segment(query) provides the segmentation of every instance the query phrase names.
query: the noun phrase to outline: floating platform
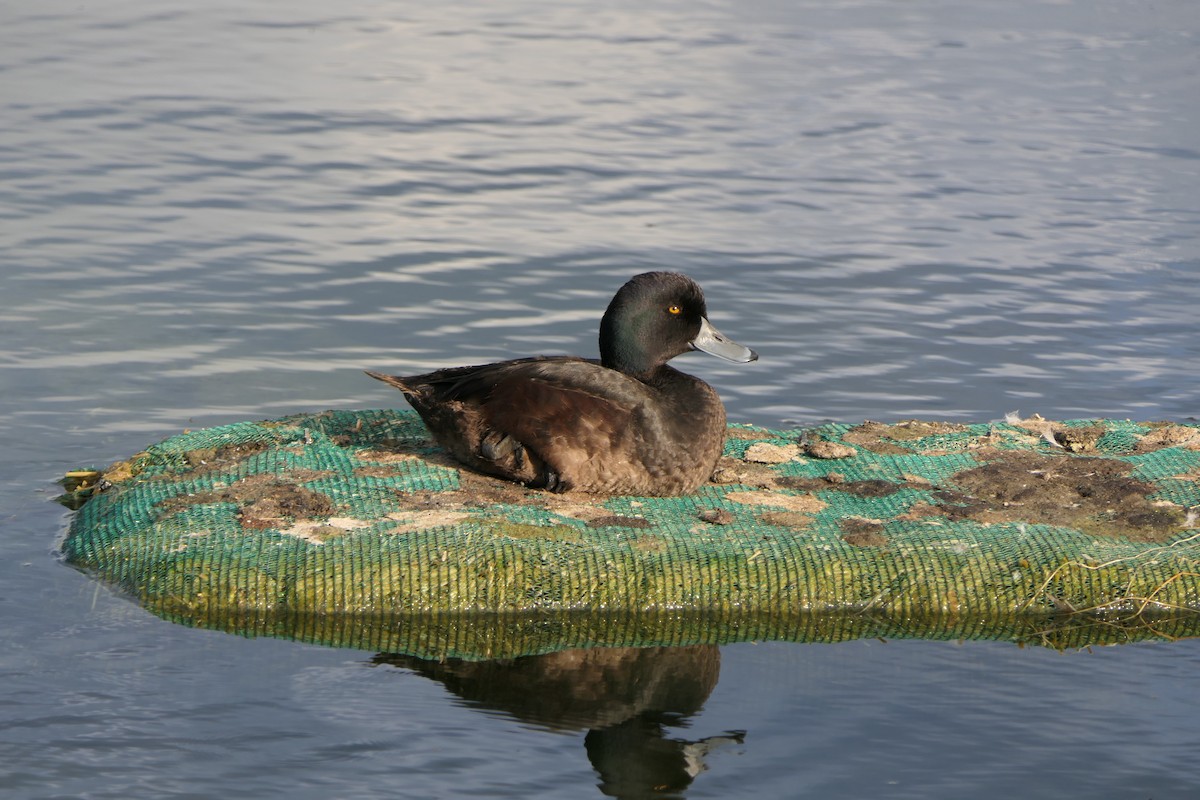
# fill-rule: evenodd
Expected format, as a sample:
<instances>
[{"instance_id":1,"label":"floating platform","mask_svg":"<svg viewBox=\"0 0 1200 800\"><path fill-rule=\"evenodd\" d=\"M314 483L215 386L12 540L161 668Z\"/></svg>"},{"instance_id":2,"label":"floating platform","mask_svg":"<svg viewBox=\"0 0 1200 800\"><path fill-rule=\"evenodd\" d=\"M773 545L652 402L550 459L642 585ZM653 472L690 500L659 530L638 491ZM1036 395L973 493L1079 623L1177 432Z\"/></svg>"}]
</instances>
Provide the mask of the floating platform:
<instances>
[{"instance_id":1,"label":"floating platform","mask_svg":"<svg viewBox=\"0 0 1200 800\"><path fill-rule=\"evenodd\" d=\"M1102 420L1047 421L1038 417L972 425L928 422L833 424L796 431L730 425L723 457L710 483L691 495L671 498L553 494L474 474L449 461L413 412L331 411L262 422L246 422L176 435L106 470L72 472L68 486L81 504L62 547L67 561L130 594L156 614L190 625L431 657L508 657L571 647L715 643L752 639L835 641L862 636L1003 639L1062 647L1200 634L1200 425Z\"/></svg>"}]
</instances>

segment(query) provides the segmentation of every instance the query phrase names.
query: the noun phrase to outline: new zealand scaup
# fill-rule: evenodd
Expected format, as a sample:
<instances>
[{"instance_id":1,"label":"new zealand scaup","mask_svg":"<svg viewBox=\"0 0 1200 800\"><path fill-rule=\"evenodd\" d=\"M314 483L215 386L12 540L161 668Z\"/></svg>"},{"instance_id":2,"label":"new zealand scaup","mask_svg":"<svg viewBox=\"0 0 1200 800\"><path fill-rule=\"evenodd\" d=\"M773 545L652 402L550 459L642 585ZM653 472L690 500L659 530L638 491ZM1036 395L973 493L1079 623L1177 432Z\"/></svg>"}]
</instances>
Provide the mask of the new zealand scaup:
<instances>
[{"instance_id":1,"label":"new zealand scaup","mask_svg":"<svg viewBox=\"0 0 1200 800\"><path fill-rule=\"evenodd\" d=\"M726 338L709 323L701 287L685 275L669 272L649 272L632 277L615 295L600 322L600 361L568 356L532 357L476 366L449 368L410 377L366 373L401 390L441 445L459 461L479 471L547 490L672 496L690 492L709 479L722 452L726 429L726 412L716 392L703 381L667 366L669 360L694 348L737 363L757 360L755 352Z\"/></svg>"}]
</instances>

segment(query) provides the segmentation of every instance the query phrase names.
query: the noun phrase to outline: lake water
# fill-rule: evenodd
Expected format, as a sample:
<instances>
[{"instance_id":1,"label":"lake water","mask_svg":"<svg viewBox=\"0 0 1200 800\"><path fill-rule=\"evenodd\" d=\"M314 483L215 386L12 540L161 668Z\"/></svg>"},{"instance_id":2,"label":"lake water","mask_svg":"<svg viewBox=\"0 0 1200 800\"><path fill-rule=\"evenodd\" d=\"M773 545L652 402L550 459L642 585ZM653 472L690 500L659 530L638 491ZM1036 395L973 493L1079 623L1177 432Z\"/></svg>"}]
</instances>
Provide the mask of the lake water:
<instances>
[{"instance_id":1,"label":"lake water","mask_svg":"<svg viewBox=\"0 0 1200 800\"><path fill-rule=\"evenodd\" d=\"M0 793L13 798L647 797L654 793L700 798L1196 797L1200 643L1162 642L1064 652L985 642L859 641L835 645L766 644L611 654L628 662L476 667L188 629L163 621L60 562L55 552L68 521L52 481L73 466L110 463L180 429L322 409L388 407L396 393L360 374L363 368L402 373L534 353L594 353L596 323L611 293L631 274L658 266L688 272L706 288L713 323L762 355L755 365L727 365L693 354L676 363L718 386L733 420L772 426L915 417L986 422L1014 410L1051 417L1194 418L1200 411L1200 5L1193 2L801 2L413 3L121 2L10 2L0 29L0 434Z\"/></svg>"}]
</instances>

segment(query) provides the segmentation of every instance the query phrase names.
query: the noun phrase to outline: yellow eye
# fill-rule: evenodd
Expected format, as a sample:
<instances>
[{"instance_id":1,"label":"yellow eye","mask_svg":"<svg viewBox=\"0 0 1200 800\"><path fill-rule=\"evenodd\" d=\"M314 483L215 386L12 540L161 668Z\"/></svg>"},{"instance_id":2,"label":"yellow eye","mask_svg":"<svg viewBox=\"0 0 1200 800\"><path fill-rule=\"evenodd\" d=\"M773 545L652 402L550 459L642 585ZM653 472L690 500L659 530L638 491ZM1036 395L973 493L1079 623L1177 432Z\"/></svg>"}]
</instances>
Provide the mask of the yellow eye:
<instances>
[{"instance_id":1,"label":"yellow eye","mask_svg":"<svg viewBox=\"0 0 1200 800\"><path fill-rule=\"evenodd\" d=\"M667 308L667 313L674 315L678 315L682 313L682 308L678 305L672 305Z\"/></svg>"}]
</instances>

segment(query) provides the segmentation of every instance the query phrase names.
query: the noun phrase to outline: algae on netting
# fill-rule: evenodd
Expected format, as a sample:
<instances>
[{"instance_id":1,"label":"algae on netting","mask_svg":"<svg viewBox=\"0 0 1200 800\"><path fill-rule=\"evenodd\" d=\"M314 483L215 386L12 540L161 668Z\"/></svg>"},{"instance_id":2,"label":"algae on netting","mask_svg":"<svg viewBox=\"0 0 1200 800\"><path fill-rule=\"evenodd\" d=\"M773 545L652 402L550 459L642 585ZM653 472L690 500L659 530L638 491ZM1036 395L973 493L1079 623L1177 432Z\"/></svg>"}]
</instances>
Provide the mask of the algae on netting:
<instances>
[{"instance_id":1,"label":"algae on netting","mask_svg":"<svg viewBox=\"0 0 1200 800\"><path fill-rule=\"evenodd\" d=\"M949 614L976 637L1012 617L1084 612L1139 618L1200 607L1196 509L1200 504L1200 426L1100 420L1057 423L1034 418L982 425L923 423L829 425L809 431L775 431L734 425L713 481L688 498L649 498L554 495L461 470L438 449L414 414L354 410L190 432L154 445L89 485L105 487L78 512L63 548L69 560L124 588L161 614L202 623L243 614L266 620L373 619L380 615L593 613L607 619L677 613L783 620L799 614L856 612L913 618Z\"/></svg>"},{"instance_id":2,"label":"algae on netting","mask_svg":"<svg viewBox=\"0 0 1200 800\"><path fill-rule=\"evenodd\" d=\"M401 653L432 660L455 658L469 660L508 659L575 648L719 645L753 641L783 641L803 643L833 643L864 639L988 640L1063 650L1155 640L1172 640L1200 636L1200 616L1193 612L1152 615L1102 615L1066 612L982 618L949 614L902 616L873 611L859 612L754 614L743 612L617 612L602 615L587 611L505 613L489 612L400 614L384 610L370 614L268 614L228 611L205 615L185 615L151 609L174 622L252 637L264 636L386 653Z\"/></svg>"}]
</instances>

